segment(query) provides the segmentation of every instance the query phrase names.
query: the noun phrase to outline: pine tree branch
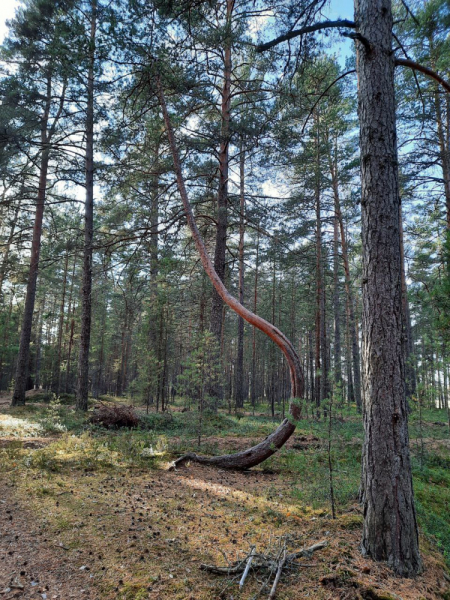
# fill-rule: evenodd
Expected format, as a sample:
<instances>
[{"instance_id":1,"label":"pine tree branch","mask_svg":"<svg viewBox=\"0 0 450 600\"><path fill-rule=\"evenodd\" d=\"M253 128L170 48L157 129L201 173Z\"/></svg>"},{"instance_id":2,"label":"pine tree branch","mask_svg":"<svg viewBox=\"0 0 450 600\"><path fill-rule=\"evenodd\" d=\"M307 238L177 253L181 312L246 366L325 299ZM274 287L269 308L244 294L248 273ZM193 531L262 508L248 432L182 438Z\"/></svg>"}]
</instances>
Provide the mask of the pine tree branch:
<instances>
[{"instance_id":1,"label":"pine tree branch","mask_svg":"<svg viewBox=\"0 0 450 600\"><path fill-rule=\"evenodd\" d=\"M305 34L325 29L346 27L349 28L356 28L356 23L349 20L338 20L336 21L325 21L301 28L292 30L266 43L258 45L256 48L256 52L261 53L283 42Z\"/></svg>"},{"instance_id":2,"label":"pine tree branch","mask_svg":"<svg viewBox=\"0 0 450 600\"><path fill-rule=\"evenodd\" d=\"M408 59L395 59L395 66L404 66L420 72L424 74L438 82L446 91L450 93L450 84L437 73L431 69L420 64L412 60Z\"/></svg>"}]
</instances>

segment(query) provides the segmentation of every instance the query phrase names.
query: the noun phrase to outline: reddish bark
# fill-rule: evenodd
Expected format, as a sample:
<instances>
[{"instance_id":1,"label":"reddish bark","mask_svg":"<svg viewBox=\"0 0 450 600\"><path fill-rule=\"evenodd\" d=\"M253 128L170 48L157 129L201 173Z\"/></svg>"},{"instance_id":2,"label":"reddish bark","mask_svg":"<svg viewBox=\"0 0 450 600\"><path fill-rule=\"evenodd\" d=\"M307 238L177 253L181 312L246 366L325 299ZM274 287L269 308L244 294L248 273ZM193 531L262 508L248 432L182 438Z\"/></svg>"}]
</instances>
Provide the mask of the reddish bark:
<instances>
[{"instance_id":1,"label":"reddish bark","mask_svg":"<svg viewBox=\"0 0 450 600\"><path fill-rule=\"evenodd\" d=\"M208 458L190 454L180 458L175 464L177 465L188 460L215 465L223 468L242 469L248 469L261 463L275 453L289 438L295 430L295 421L301 417L301 406L297 400L304 397L304 379L301 364L293 345L283 333L277 328L245 307L229 293L215 270L197 226L188 197L184 181L178 150L166 104L164 94L159 76L157 76L156 81L158 96L164 119L168 138L174 164L178 187L185 211L188 224L203 266L216 291L227 305L245 320L265 333L279 346L286 358L290 369L291 383L291 400L288 418L284 419L277 429L259 444L242 452L234 454Z\"/></svg>"}]
</instances>

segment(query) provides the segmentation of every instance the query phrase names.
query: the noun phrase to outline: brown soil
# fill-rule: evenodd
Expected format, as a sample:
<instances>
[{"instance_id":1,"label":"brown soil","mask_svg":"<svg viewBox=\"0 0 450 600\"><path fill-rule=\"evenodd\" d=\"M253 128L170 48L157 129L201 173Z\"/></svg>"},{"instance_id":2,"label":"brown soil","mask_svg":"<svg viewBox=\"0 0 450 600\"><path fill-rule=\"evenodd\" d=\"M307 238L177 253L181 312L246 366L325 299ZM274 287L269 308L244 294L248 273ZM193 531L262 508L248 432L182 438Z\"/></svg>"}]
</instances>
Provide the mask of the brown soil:
<instances>
[{"instance_id":1,"label":"brown soil","mask_svg":"<svg viewBox=\"0 0 450 600\"><path fill-rule=\"evenodd\" d=\"M391 599L414 600L442 600L444 592L450 588L444 577L442 559L427 546L425 554L425 573L414 580L397 580L385 565L373 563L360 555L358 548L361 531L361 517L357 506L335 521L320 513L302 514L285 499L291 482L285 477L256 471L247 474L222 471L199 465L191 465L176 472L160 471L111 471L96 473L77 471L51 480L31 471L27 482L22 479L13 487L4 481L0 487L2 531L6 532L1 538L0 591L10 588L2 598L40 598L55 599L74 598L139 600L146 598L154 600L250 599L260 587L252 575L240 596L237 590L237 581L227 587L227 579L200 571L200 563L225 565L223 553L233 562L239 551L247 552L252 544L261 552L282 535L290 535L290 551L326 539L330 546L309 559L302 559L300 569L283 574L277 596L281 600L304 598L323 600ZM11 584L17 577L24 589L11 588Z\"/></svg>"},{"instance_id":2,"label":"brown soil","mask_svg":"<svg viewBox=\"0 0 450 600\"><path fill-rule=\"evenodd\" d=\"M0 480L0 526L1 530L0 543L0 597L5 600L16 599L51 600L63 600L71 598L84 599L95 599L99 597L91 586L90 573L85 570L79 571L79 561L75 561L60 544L57 538L47 537L45 529L41 523L36 522L35 516L18 501L13 486Z\"/></svg>"}]
</instances>

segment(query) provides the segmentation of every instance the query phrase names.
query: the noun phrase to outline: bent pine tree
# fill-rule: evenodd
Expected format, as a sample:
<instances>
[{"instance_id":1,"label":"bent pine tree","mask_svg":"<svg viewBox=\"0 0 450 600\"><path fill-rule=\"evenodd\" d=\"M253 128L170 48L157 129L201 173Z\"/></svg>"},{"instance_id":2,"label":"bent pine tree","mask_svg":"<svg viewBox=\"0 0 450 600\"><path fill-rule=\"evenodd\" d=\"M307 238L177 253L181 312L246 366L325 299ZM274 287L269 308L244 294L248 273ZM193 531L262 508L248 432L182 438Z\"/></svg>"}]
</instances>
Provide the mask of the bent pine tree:
<instances>
[{"instance_id":1,"label":"bent pine tree","mask_svg":"<svg viewBox=\"0 0 450 600\"><path fill-rule=\"evenodd\" d=\"M189 200L186 189L177 146L168 110L160 77L156 75L156 84L159 101L163 115L179 191L184 207L188 225L190 229L204 269L216 291L227 305L235 312L249 323L269 336L279 347L283 353L289 365L291 381L291 398L288 418L284 419L275 431L260 443L244 451L238 453L213 457L205 457L190 453L178 459L173 465L177 466L189 460L205 464L214 465L223 468L245 470L260 464L272 455L286 443L295 430L296 422L301 417L301 400L304 395L304 378L300 360L292 344L280 330L264 319L247 309L235 298L228 291L215 270L197 226Z\"/></svg>"}]
</instances>

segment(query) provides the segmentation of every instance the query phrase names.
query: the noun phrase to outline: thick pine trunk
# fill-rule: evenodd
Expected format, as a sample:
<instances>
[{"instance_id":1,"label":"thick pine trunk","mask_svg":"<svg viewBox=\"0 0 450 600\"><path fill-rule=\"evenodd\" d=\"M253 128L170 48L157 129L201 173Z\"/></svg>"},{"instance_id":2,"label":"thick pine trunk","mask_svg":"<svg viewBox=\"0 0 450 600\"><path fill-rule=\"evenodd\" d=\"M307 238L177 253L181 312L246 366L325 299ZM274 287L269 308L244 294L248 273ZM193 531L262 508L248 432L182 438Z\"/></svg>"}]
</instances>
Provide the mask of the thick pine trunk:
<instances>
[{"instance_id":1,"label":"thick pine trunk","mask_svg":"<svg viewBox=\"0 0 450 600\"><path fill-rule=\"evenodd\" d=\"M12 406L24 405L27 385L31 334L36 293L42 232L49 159L49 149L47 143L47 126L50 107L50 94L42 127L42 142L44 146L40 167L39 185L32 241L30 265L22 324L14 390L12 401ZM51 79L49 86L51 91Z\"/></svg>"},{"instance_id":2,"label":"thick pine trunk","mask_svg":"<svg viewBox=\"0 0 450 600\"><path fill-rule=\"evenodd\" d=\"M82 299L80 344L78 364L78 371L76 397L76 405L78 409L86 411L88 407L89 373L89 355L90 347L92 307L92 273L93 239L94 181L94 77L96 21L97 4L96 0L92 0L91 11L91 26L89 44L89 66L87 86L86 138L86 188L84 238L83 270L82 281Z\"/></svg>"},{"instance_id":3,"label":"thick pine trunk","mask_svg":"<svg viewBox=\"0 0 450 600\"><path fill-rule=\"evenodd\" d=\"M364 511L362 551L374 559L386 561L401 576L412 576L421 569L410 463L405 386L405 368L402 344L402 304L400 250L398 167L397 160L394 79L394 56L392 50L392 13L391 0L355 0L355 20L359 25L359 33L366 42L357 42L357 68L359 88L358 109L360 123L362 236L363 249L364 417L365 436L362 463L362 499Z\"/></svg>"},{"instance_id":4,"label":"thick pine trunk","mask_svg":"<svg viewBox=\"0 0 450 600\"><path fill-rule=\"evenodd\" d=\"M50 150L50 140L60 114L57 115L49 132L48 126L52 101L52 72L50 67L47 77L45 106L41 123L41 144L42 148L35 219L34 223L30 262L24 311L23 315L14 389L11 406L24 405L27 384L31 335L37 283L44 211ZM62 106L64 94L61 99L60 108Z\"/></svg>"},{"instance_id":5,"label":"thick pine trunk","mask_svg":"<svg viewBox=\"0 0 450 600\"><path fill-rule=\"evenodd\" d=\"M234 5L234 0L224 0L226 5L226 22L227 36L224 43L223 62L224 69L223 76L223 86L221 94L221 133L218 159L219 163L218 167L219 175L217 202L217 224L214 263L214 267L221 281L225 281L226 259L226 249L228 218L228 191L229 169L230 123L231 99L231 79L232 71L231 34L232 16ZM211 362L219 362L223 343L224 301L213 286L211 310L210 329L216 341L217 346L211 357ZM223 395L223 389L218 381L214 384L208 386L209 395L214 399L214 406L217 407L218 401Z\"/></svg>"}]
</instances>

